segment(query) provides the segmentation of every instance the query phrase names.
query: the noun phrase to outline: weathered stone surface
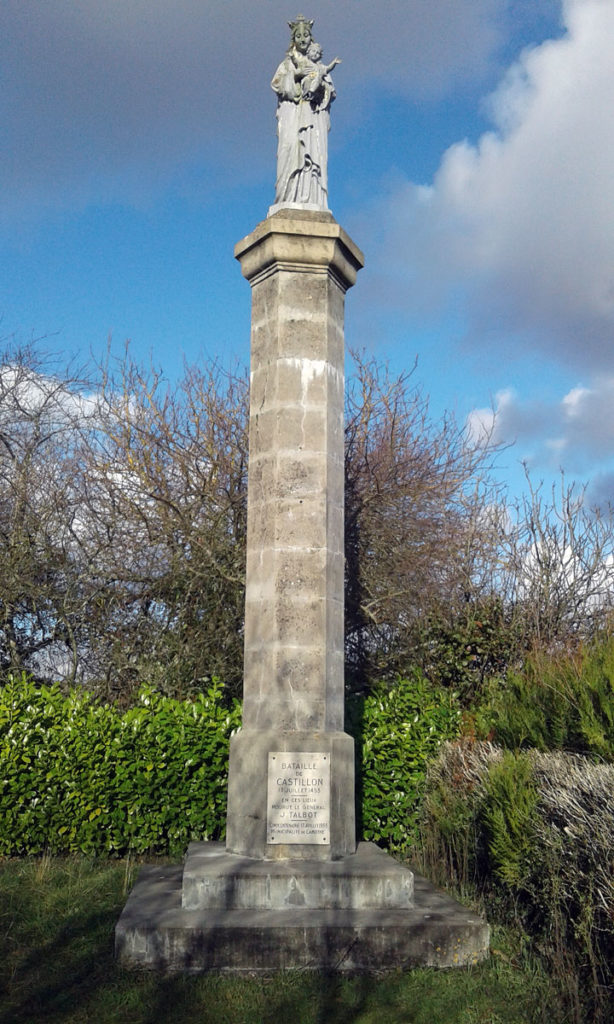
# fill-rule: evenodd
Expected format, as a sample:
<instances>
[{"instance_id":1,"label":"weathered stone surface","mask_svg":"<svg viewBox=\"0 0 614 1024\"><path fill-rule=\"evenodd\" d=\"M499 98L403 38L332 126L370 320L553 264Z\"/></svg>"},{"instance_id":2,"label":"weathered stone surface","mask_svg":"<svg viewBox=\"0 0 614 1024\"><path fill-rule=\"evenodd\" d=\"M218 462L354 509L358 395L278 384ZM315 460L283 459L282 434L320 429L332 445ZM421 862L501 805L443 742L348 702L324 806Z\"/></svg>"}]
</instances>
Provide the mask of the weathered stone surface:
<instances>
[{"instance_id":1,"label":"weathered stone surface","mask_svg":"<svg viewBox=\"0 0 614 1024\"><path fill-rule=\"evenodd\" d=\"M188 971L268 972L288 968L375 972L414 965L459 966L476 962L488 953L488 924L433 888L370 844L362 844L356 854L354 807L354 743L344 731L343 624L344 559L343 340L344 295L362 265L362 254L327 212L283 211L263 222L235 250L252 288L252 354L243 727L231 740L226 844L192 843L184 869L144 869L116 927L116 956L126 966ZM280 843L281 802L270 802L271 831L267 832L267 783L269 759L284 752L331 766L313 830L300 829ZM295 840L318 833L320 844Z\"/></svg>"},{"instance_id":2,"label":"weathered stone surface","mask_svg":"<svg viewBox=\"0 0 614 1024\"><path fill-rule=\"evenodd\" d=\"M362 254L328 212L284 211L266 219L234 251L252 288L250 435L244 678L243 733L233 739L230 767L228 826L228 849L246 855L278 858L285 853L265 843L266 755L278 748L275 737L281 735L289 745L278 749L336 750L331 766L341 816L339 823L331 822L331 845L316 856L333 860L354 850L352 740L339 738L343 729L344 507L344 296L362 265ZM318 735L320 746L294 746L287 734ZM293 848L292 857L313 855L308 845L302 854Z\"/></svg>"},{"instance_id":3,"label":"weathered stone surface","mask_svg":"<svg viewBox=\"0 0 614 1024\"><path fill-rule=\"evenodd\" d=\"M327 704L343 700L343 427L344 357L343 334L344 292L353 282L363 257L329 215L301 212L270 217L237 246L236 253L252 286L252 350L244 696L244 724L249 728L312 729L340 728L342 709Z\"/></svg>"},{"instance_id":4,"label":"weathered stone surface","mask_svg":"<svg viewBox=\"0 0 614 1024\"><path fill-rule=\"evenodd\" d=\"M229 855L221 843L192 842L189 846L183 870L182 905L186 909L249 909L276 910L298 907L325 909L409 908L413 905L414 877L410 870L397 862L372 843L360 843L355 855L338 861L321 862L288 860L280 861L263 861Z\"/></svg>"},{"instance_id":5,"label":"weathered stone surface","mask_svg":"<svg viewBox=\"0 0 614 1024\"><path fill-rule=\"evenodd\" d=\"M243 729L231 738L226 850L241 857L321 861L339 860L355 852L354 771L354 740L330 722L328 729L321 731L299 731L291 726L285 731ZM267 798L268 756L271 751L314 752L326 753L330 758L330 845L321 847L311 844L267 844ZM307 688L295 696L301 717L307 717L313 701ZM275 714L282 715L286 705L270 696ZM315 712L318 717L326 717L326 706L316 706Z\"/></svg>"},{"instance_id":6,"label":"weathered stone surface","mask_svg":"<svg viewBox=\"0 0 614 1024\"><path fill-rule=\"evenodd\" d=\"M415 875L414 904L406 908L383 907L319 909L290 903L285 909L185 909L181 907L182 867L143 868L116 928L115 947L117 960L124 966L171 971L254 973L291 969L330 970L351 973L373 973L416 966L459 967L474 964L488 955L489 927L482 919L435 889L423 879ZM254 881L252 893L259 887Z\"/></svg>"},{"instance_id":7,"label":"weathered stone surface","mask_svg":"<svg viewBox=\"0 0 614 1024\"><path fill-rule=\"evenodd\" d=\"M235 257L240 260L244 276L250 281L279 267L285 270L309 269L313 272L329 273L337 277L344 290L355 283L358 270L364 265L364 256L330 213L293 210L279 212L259 224L250 235L238 242L235 248Z\"/></svg>"}]
</instances>

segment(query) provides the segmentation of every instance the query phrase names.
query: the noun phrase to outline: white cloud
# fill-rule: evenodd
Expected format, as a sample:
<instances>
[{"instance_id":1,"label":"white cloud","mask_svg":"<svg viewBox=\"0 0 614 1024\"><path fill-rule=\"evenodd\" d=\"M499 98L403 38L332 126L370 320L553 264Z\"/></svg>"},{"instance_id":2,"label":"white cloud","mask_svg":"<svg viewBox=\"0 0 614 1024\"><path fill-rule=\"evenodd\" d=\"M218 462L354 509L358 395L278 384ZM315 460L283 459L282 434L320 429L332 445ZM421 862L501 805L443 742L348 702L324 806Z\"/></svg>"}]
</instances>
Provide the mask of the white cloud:
<instances>
[{"instance_id":1,"label":"white cloud","mask_svg":"<svg viewBox=\"0 0 614 1024\"><path fill-rule=\"evenodd\" d=\"M5 211L28 210L51 204L75 209L92 200L146 201L175 179L186 162L199 164L213 185L249 179L270 171L274 157L274 99L268 84L288 42L287 18L296 14L281 0L257 4L250 0L173 0L106 0L3 0L0 45L0 111L4 143L0 174L0 194ZM479 80L492 65L506 5L504 0L438 0L409 4L404 0L383 0L377 5L355 0L312 0L309 11L328 56L338 52L345 60L338 73L345 97L343 117L359 116L359 97L384 84L389 91L421 98L444 94L453 84Z\"/></svg>"},{"instance_id":2,"label":"white cloud","mask_svg":"<svg viewBox=\"0 0 614 1024\"><path fill-rule=\"evenodd\" d=\"M596 458L614 455L614 376L598 378L591 388L581 387L572 389L561 401L561 417L568 447L571 451L577 454L587 453Z\"/></svg>"},{"instance_id":3,"label":"white cloud","mask_svg":"<svg viewBox=\"0 0 614 1024\"><path fill-rule=\"evenodd\" d=\"M506 420L506 411L514 407L516 399L513 389L506 389L496 393L495 400L491 406L472 410L467 417L466 425L469 437L477 443L482 444L492 440L496 442L501 441L509 441L510 437L505 437L502 425Z\"/></svg>"},{"instance_id":4,"label":"white cloud","mask_svg":"<svg viewBox=\"0 0 614 1024\"><path fill-rule=\"evenodd\" d=\"M471 341L504 339L508 355L511 336L517 346L536 346L567 363L600 372L611 366L614 335L614 3L610 0L567 0L564 4L565 36L523 52L488 103L495 129L483 135L476 146L464 140L447 150L429 192L408 183L394 192L376 214L384 219L383 250L396 256L404 302L440 309L451 295L462 302Z\"/></svg>"},{"instance_id":5,"label":"white cloud","mask_svg":"<svg viewBox=\"0 0 614 1024\"><path fill-rule=\"evenodd\" d=\"M494 408L479 408L471 411L467 417L466 426L469 440L479 445L485 444L493 435L495 428L496 416Z\"/></svg>"},{"instance_id":6,"label":"white cloud","mask_svg":"<svg viewBox=\"0 0 614 1024\"><path fill-rule=\"evenodd\" d=\"M614 476L610 468L614 455L614 376L606 375L594 378L590 387L578 385L556 400L524 400L510 389L497 393L492 409L475 409L469 415L467 425L473 437L478 438L489 429L495 441L515 445L514 451L518 460L525 461L531 468L555 471L561 469L570 474L594 479L591 489L591 496L599 492L602 503L606 492L610 501L614 496Z\"/></svg>"},{"instance_id":7,"label":"white cloud","mask_svg":"<svg viewBox=\"0 0 614 1024\"><path fill-rule=\"evenodd\" d=\"M576 418L581 414L583 405L586 399L592 394L591 389L580 386L572 389L562 398L562 405L566 415L570 418Z\"/></svg>"}]
</instances>

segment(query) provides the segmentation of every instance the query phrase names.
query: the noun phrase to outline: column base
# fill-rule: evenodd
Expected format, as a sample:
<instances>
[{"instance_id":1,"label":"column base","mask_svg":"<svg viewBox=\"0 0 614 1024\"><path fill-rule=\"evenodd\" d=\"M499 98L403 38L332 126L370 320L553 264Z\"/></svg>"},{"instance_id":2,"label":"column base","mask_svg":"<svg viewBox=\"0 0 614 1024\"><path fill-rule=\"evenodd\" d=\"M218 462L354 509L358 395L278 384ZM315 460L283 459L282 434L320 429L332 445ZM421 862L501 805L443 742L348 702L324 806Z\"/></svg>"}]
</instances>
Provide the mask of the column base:
<instances>
[{"instance_id":1,"label":"column base","mask_svg":"<svg viewBox=\"0 0 614 1024\"><path fill-rule=\"evenodd\" d=\"M303 861L288 866L298 884L287 888L283 908L215 908L183 909L182 904L182 867L143 868L115 930L115 951L118 962L124 967L179 972L269 973L288 969L331 970L344 973L375 973L418 966L460 967L474 964L488 955L489 928L486 922L417 876L412 901L408 906L314 907L292 903L292 892L307 894L313 879L323 878L323 867L329 874L337 865L309 864ZM371 877L365 891L369 903L377 888L375 864L379 865L382 895L386 890L386 878L412 874L369 844L360 844L359 852L341 865L356 878L371 864ZM212 857L225 856L222 844L212 844ZM268 865L269 870L281 878L278 865ZM250 877L251 865L247 865L242 878ZM224 887L214 886L220 896Z\"/></svg>"},{"instance_id":2,"label":"column base","mask_svg":"<svg viewBox=\"0 0 614 1024\"><path fill-rule=\"evenodd\" d=\"M285 732L273 730L260 731L243 729L231 737L230 748L226 850L230 853L240 856L269 860L336 860L355 854L354 757L354 740L348 734L341 732ZM330 788L329 843L320 846L315 843L269 843L267 829L267 789L270 753L274 751L296 753L306 752L326 754L330 759Z\"/></svg>"}]
</instances>

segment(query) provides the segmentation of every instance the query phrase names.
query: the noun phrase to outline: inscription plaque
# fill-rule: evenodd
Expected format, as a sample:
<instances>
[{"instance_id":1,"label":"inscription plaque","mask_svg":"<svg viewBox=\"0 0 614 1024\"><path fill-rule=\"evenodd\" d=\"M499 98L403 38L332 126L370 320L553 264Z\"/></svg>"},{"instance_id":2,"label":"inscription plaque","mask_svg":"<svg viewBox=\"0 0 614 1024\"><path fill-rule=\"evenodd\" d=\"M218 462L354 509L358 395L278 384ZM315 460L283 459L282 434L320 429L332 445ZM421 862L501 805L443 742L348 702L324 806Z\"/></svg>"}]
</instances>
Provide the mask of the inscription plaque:
<instances>
[{"instance_id":1,"label":"inscription plaque","mask_svg":"<svg viewBox=\"0 0 614 1024\"><path fill-rule=\"evenodd\" d=\"M267 817L267 844L303 844L330 845L330 754L318 752L282 752L269 752L268 762Z\"/></svg>"}]
</instances>

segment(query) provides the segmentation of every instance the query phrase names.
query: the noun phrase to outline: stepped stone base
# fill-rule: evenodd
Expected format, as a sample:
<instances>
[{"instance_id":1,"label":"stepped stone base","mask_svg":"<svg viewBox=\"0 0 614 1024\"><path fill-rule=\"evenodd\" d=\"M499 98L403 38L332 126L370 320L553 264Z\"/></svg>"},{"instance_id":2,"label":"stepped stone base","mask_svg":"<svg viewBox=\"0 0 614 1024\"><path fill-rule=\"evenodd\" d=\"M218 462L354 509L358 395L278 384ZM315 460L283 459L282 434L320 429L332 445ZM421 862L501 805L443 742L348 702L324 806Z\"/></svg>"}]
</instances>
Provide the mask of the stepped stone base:
<instances>
[{"instance_id":1,"label":"stepped stone base","mask_svg":"<svg viewBox=\"0 0 614 1024\"><path fill-rule=\"evenodd\" d=\"M181 866L143 868L116 927L115 949L118 962L126 967L184 972L264 973L287 969L335 970L341 972L376 972L416 966L453 967L476 963L488 954L489 928L486 922L395 862L371 844L360 844L355 856L331 863L296 861L265 863L235 857L235 866L230 865L222 844L194 844L186 862L186 873ZM210 864L209 887L198 881L197 862ZM308 906L306 902L342 902L343 906ZM182 905L182 889L184 903L209 903L191 910ZM386 892L389 900L405 902L403 906L385 906ZM382 895L385 905L371 906L378 892ZM254 899L259 905L246 908L239 904ZM409 878L413 883L413 897L408 902ZM276 910L266 903L282 902Z\"/></svg>"}]
</instances>

